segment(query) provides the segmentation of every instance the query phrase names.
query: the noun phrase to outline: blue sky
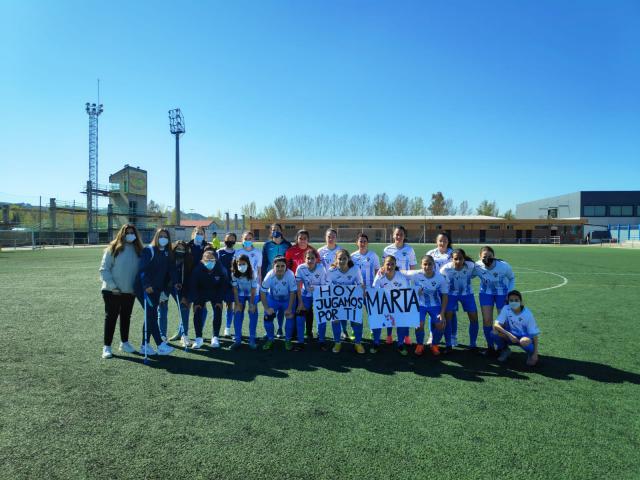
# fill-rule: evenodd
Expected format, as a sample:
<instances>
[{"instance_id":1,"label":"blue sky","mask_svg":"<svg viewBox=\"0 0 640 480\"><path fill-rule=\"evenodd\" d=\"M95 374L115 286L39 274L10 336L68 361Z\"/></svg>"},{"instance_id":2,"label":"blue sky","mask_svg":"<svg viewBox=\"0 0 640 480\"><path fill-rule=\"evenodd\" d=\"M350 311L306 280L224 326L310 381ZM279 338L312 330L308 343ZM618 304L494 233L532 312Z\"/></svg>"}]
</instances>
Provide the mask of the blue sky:
<instances>
[{"instance_id":1,"label":"blue sky","mask_svg":"<svg viewBox=\"0 0 640 480\"><path fill-rule=\"evenodd\" d=\"M99 76L104 113L100 118L100 183L126 163L149 170L149 197L166 205L174 205L174 141L168 130L167 109L181 107L188 131L181 141L182 209L208 214L227 210L233 212L254 199L260 208L282 193L401 193L429 198L436 191L475 207L482 199L496 200L502 212L522 201L579 190L638 189L640 146L640 4L636 1L440 1L338 1L128 2L0 0L4 28L0 29L0 97L4 112L0 119L0 200L37 200L37 196L82 200L80 192L88 176L87 118L83 103L96 100L96 80Z\"/></svg>"}]
</instances>

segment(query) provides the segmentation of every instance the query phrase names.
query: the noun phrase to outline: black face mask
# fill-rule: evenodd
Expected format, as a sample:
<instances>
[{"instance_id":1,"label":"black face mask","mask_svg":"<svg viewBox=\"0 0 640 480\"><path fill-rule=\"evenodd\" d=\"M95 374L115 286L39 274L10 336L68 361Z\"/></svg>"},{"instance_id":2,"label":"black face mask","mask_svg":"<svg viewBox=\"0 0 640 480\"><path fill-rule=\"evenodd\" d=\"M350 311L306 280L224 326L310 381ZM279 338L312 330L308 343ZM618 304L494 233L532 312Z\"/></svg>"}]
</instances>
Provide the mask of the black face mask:
<instances>
[{"instance_id":1,"label":"black face mask","mask_svg":"<svg viewBox=\"0 0 640 480\"><path fill-rule=\"evenodd\" d=\"M492 265L494 260L494 258L485 258L483 259L482 260L483 264L488 267Z\"/></svg>"},{"instance_id":2,"label":"black face mask","mask_svg":"<svg viewBox=\"0 0 640 480\"><path fill-rule=\"evenodd\" d=\"M184 257L185 253L185 251L179 250L181 251L177 250L176 249L175 254L176 256L182 258L180 257Z\"/></svg>"},{"instance_id":3,"label":"black face mask","mask_svg":"<svg viewBox=\"0 0 640 480\"><path fill-rule=\"evenodd\" d=\"M225 241L225 246L228 248L233 248L234 244L235 246L236 241Z\"/></svg>"}]
</instances>

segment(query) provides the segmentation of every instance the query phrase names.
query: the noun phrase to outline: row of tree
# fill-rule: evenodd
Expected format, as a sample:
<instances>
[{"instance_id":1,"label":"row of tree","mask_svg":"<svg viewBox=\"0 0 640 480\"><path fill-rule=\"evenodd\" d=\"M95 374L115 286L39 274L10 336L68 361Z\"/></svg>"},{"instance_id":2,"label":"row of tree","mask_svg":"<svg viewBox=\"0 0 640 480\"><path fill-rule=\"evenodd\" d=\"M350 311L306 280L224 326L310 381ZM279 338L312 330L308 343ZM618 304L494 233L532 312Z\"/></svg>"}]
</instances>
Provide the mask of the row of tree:
<instances>
[{"instance_id":1,"label":"row of tree","mask_svg":"<svg viewBox=\"0 0 640 480\"><path fill-rule=\"evenodd\" d=\"M428 205L422 197L417 196L410 198L402 194L398 194L392 199L385 193L377 194L371 197L367 194L343 195L334 194L330 195L320 194L314 197L307 195L297 195L290 197L283 195L279 196L270 204L259 211L254 201L242 206L241 212L248 217L268 219L281 219L298 216L383 216L432 215L436 216L451 215L457 215L466 216L474 214L478 215L499 216L499 210L495 201L484 200L473 210L466 200L456 205L452 198L446 198L441 191L432 194ZM512 210L507 210L502 216L506 218L514 218Z\"/></svg>"}]
</instances>

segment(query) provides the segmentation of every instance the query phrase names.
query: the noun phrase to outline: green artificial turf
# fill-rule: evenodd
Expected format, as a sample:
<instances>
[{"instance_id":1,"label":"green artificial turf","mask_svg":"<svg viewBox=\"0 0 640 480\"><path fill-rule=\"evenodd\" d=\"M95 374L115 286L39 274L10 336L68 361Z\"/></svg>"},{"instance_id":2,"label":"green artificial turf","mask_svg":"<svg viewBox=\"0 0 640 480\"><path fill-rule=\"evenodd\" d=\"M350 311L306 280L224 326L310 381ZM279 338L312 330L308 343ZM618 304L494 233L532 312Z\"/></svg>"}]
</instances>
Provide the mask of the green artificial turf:
<instances>
[{"instance_id":1,"label":"green artificial turf","mask_svg":"<svg viewBox=\"0 0 640 480\"><path fill-rule=\"evenodd\" d=\"M541 328L539 365L532 369L524 366L525 354L515 351L505 366L460 349L445 359L401 357L391 349L376 354L356 355L347 343L339 356L310 346L303 352L285 352L281 341L273 352L228 350L229 340L221 350L177 351L170 357L156 357L145 367L141 357L118 352L119 332L116 328L113 360L101 360L103 309L98 272L102 249L62 249L0 253L0 355L1 375L0 478L362 478L577 478L640 478L640 319L640 250L557 246L497 246L495 254L513 264L518 287L523 293ZM140 346L142 309L136 304L131 329L132 344ZM460 315L459 339L466 344L468 321ZM171 334L176 327L178 316L174 305L169 312ZM418 258L432 245L415 245ZM468 247L469 255L477 257L478 245ZM210 338L210 317L206 337Z\"/></svg>"}]
</instances>

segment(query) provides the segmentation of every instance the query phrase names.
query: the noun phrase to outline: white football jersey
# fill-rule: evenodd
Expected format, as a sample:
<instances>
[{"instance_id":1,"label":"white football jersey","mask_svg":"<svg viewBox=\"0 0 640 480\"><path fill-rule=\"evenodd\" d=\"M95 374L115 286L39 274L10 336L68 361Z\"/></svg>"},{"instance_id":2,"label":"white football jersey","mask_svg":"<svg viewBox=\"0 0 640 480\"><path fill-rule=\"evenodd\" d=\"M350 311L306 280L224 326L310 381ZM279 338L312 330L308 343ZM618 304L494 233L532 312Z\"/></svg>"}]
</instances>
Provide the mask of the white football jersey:
<instances>
[{"instance_id":1,"label":"white football jersey","mask_svg":"<svg viewBox=\"0 0 640 480\"><path fill-rule=\"evenodd\" d=\"M273 270L269 271L265 277L260 288L262 292L267 293L274 298L278 300L284 300L289 298L289 294L293 292L297 292L297 286L294 274L288 268L281 279L278 278Z\"/></svg>"},{"instance_id":2,"label":"white football jersey","mask_svg":"<svg viewBox=\"0 0 640 480\"><path fill-rule=\"evenodd\" d=\"M403 274L399 271L396 271L392 279L387 278L386 274L378 273L373 283L373 287L380 288L387 290L391 290L410 287L410 282L408 278Z\"/></svg>"},{"instance_id":3,"label":"white football jersey","mask_svg":"<svg viewBox=\"0 0 640 480\"><path fill-rule=\"evenodd\" d=\"M517 314L513 311L509 305L505 305L499 314L496 321L509 332L518 337L531 337L541 334L532 312L528 308L523 307L521 312Z\"/></svg>"},{"instance_id":4,"label":"white football jersey","mask_svg":"<svg viewBox=\"0 0 640 480\"><path fill-rule=\"evenodd\" d=\"M297 282L302 283L301 292L301 296L309 298L313 296L312 288L315 287L327 284L327 273L324 267L318 263L313 271L305 264L298 266L295 277Z\"/></svg>"},{"instance_id":5,"label":"white football jersey","mask_svg":"<svg viewBox=\"0 0 640 480\"><path fill-rule=\"evenodd\" d=\"M318 249L318 253L320 257L323 267L328 270L335 258L336 253L342 248L338 244L332 251L326 245Z\"/></svg>"},{"instance_id":6,"label":"white football jersey","mask_svg":"<svg viewBox=\"0 0 640 480\"><path fill-rule=\"evenodd\" d=\"M391 244L384 248L383 253L383 259L391 255L396 258L396 263L399 269L404 270L410 270L417 264L415 252L411 246L405 243L401 248L396 247L395 244Z\"/></svg>"},{"instance_id":7,"label":"white football jersey","mask_svg":"<svg viewBox=\"0 0 640 480\"><path fill-rule=\"evenodd\" d=\"M422 290L422 294L418 296L420 306L425 307L439 307L442 303L442 294L448 294L449 292L448 282L443 275L436 271L432 277L427 277L423 270L411 274L410 278L415 288Z\"/></svg>"},{"instance_id":8,"label":"white football jersey","mask_svg":"<svg viewBox=\"0 0 640 480\"><path fill-rule=\"evenodd\" d=\"M256 278L248 278L247 276L235 277L232 273L231 280L231 285L238 290L238 295L247 297L250 296L251 289L256 289L257 293L258 285Z\"/></svg>"},{"instance_id":9,"label":"white football jersey","mask_svg":"<svg viewBox=\"0 0 640 480\"><path fill-rule=\"evenodd\" d=\"M249 251L243 248L235 251L234 256L235 259L239 258L241 255L245 255L248 257L255 276L257 279L258 275L258 271L262 264L262 254L261 250L254 247L253 249Z\"/></svg>"},{"instance_id":10,"label":"white football jersey","mask_svg":"<svg viewBox=\"0 0 640 480\"><path fill-rule=\"evenodd\" d=\"M453 262L449 262L443 266L440 273L446 278L449 288L449 294L460 296L474 294L471 279L477 275L476 266L474 262L466 260L463 266L459 271L455 269Z\"/></svg>"},{"instance_id":11,"label":"white football jersey","mask_svg":"<svg viewBox=\"0 0 640 480\"><path fill-rule=\"evenodd\" d=\"M482 261L476 261L476 267L477 275L480 279L480 293L492 295L507 295L508 292L515 289L515 278L511 267L507 262L495 259L491 268L487 268Z\"/></svg>"},{"instance_id":12,"label":"white football jersey","mask_svg":"<svg viewBox=\"0 0 640 480\"><path fill-rule=\"evenodd\" d=\"M342 272L339 268L335 267L330 268L327 273L327 280L329 284L336 285L361 285L363 282L359 267L355 266L349 268L346 272Z\"/></svg>"},{"instance_id":13,"label":"white football jersey","mask_svg":"<svg viewBox=\"0 0 640 480\"><path fill-rule=\"evenodd\" d=\"M430 255L434 259L436 270L440 271L442 267L450 261L451 261L453 250L449 247L445 253L441 253L437 247L427 252L427 255Z\"/></svg>"},{"instance_id":14,"label":"white football jersey","mask_svg":"<svg viewBox=\"0 0 640 480\"><path fill-rule=\"evenodd\" d=\"M363 281L366 286L372 286L376 274L380 267L379 256L374 252L370 250L363 254L358 251L351 254L351 258L355 265L359 267L362 275Z\"/></svg>"}]
</instances>

